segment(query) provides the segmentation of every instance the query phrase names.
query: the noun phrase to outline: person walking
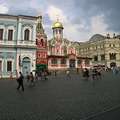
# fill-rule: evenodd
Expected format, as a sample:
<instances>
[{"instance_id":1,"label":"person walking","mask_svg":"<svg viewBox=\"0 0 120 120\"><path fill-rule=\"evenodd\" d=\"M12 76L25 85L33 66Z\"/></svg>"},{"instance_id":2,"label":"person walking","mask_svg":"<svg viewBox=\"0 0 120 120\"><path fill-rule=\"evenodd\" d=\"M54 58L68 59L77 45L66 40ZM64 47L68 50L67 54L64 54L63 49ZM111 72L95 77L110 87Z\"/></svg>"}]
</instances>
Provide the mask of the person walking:
<instances>
[{"instance_id":1,"label":"person walking","mask_svg":"<svg viewBox=\"0 0 120 120\"><path fill-rule=\"evenodd\" d=\"M66 73L67 80L70 79L71 79L70 72L71 71L67 70Z\"/></svg>"},{"instance_id":2,"label":"person walking","mask_svg":"<svg viewBox=\"0 0 120 120\"><path fill-rule=\"evenodd\" d=\"M89 78L89 71L86 67L85 69L85 79L88 80Z\"/></svg>"},{"instance_id":3,"label":"person walking","mask_svg":"<svg viewBox=\"0 0 120 120\"><path fill-rule=\"evenodd\" d=\"M17 80L18 84L17 90L19 90L21 87L23 92L24 91L24 87L23 80L24 78L21 72L19 72L19 76Z\"/></svg>"},{"instance_id":4,"label":"person walking","mask_svg":"<svg viewBox=\"0 0 120 120\"><path fill-rule=\"evenodd\" d=\"M30 85L32 85L33 87L34 83L34 77L32 72L31 71L29 77L30 81Z\"/></svg>"}]
</instances>

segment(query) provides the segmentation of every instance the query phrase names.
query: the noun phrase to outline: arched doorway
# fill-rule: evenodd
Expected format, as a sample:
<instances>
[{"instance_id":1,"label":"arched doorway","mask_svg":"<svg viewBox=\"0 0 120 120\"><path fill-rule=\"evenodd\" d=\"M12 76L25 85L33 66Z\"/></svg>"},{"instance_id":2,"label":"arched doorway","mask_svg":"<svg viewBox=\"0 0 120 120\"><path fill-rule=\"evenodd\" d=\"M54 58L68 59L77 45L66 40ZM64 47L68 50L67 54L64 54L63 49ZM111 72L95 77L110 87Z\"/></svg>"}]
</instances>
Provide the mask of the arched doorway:
<instances>
[{"instance_id":1,"label":"arched doorway","mask_svg":"<svg viewBox=\"0 0 120 120\"><path fill-rule=\"evenodd\" d=\"M71 68L75 68L75 59L70 59L69 62L69 67Z\"/></svg>"},{"instance_id":2,"label":"arched doorway","mask_svg":"<svg viewBox=\"0 0 120 120\"><path fill-rule=\"evenodd\" d=\"M24 59L23 57L22 66L22 72L25 77L27 74L28 73L30 73L30 64L31 66L30 58L26 57Z\"/></svg>"},{"instance_id":3,"label":"arched doorway","mask_svg":"<svg viewBox=\"0 0 120 120\"><path fill-rule=\"evenodd\" d=\"M115 67L116 65L116 63L115 62L111 62L110 65L110 67Z\"/></svg>"}]
</instances>

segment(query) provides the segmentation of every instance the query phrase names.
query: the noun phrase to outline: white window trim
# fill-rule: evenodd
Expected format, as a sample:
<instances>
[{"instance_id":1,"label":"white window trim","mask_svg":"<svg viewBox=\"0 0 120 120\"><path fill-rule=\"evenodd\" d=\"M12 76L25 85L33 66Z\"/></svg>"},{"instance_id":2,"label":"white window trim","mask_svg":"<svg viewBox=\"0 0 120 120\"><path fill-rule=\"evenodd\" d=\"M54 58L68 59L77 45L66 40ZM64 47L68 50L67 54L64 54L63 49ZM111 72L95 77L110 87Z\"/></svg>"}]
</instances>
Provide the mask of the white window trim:
<instances>
[{"instance_id":1,"label":"white window trim","mask_svg":"<svg viewBox=\"0 0 120 120\"><path fill-rule=\"evenodd\" d=\"M11 26L7 27L7 33L6 38L8 42L8 32L9 30L13 30L13 37L12 41L15 40L15 35L14 37L15 31L15 30L14 26Z\"/></svg>"},{"instance_id":2,"label":"white window trim","mask_svg":"<svg viewBox=\"0 0 120 120\"><path fill-rule=\"evenodd\" d=\"M6 72L10 72L8 73L13 72L13 66L14 60L12 59L7 59L6 62ZM7 63L8 61L12 61L12 71L7 71Z\"/></svg>"},{"instance_id":3,"label":"white window trim","mask_svg":"<svg viewBox=\"0 0 120 120\"><path fill-rule=\"evenodd\" d=\"M0 25L0 29L3 29L3 42L5 39L5 26L4 25Z\"/></svg>"},{"instance_id":4,"label":"white window trim","mask_svg":"<svg viewBox=\"0 0 120 120\"><path fill-rule=\"evenodd\" d=\"M2 68L0 72L3 72L3 59L0 58L0 61L2 61Z\"/></svg>"},{"instance_id":5,"label":"white window trim","mask_svg":"<svg viewBox=\"0 0 120 120\"><path fill-rule=\"evenodd\" d=\"M29 26L25 27L24 26L22 33L23 37L22 35L22 40L24 40L24 34L26 29L28 29L30 32L29 36L29 40L32 40L32 31L31 27L27 27Z\"/></svg>"}]
</instances>

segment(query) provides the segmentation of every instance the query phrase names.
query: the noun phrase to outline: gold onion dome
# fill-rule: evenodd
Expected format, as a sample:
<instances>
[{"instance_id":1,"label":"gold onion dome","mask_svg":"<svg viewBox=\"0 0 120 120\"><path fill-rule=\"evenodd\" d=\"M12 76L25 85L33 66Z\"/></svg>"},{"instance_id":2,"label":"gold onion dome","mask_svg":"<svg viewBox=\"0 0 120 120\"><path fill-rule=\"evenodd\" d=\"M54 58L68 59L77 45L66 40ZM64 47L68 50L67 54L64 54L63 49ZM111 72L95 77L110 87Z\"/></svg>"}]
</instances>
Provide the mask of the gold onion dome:
<instances>
[{"instance_id":1,"label":"gold onion dome","mask_svg":"<svg viewBox=\"0 0 120 120\"><path fill-rule=\"evenodd\" d=\"M58 22L56 22L52 25L52 29L58 28L62 28L63 30L63 26L62 23L57 21Z\"/></svg>"}]
</instances>

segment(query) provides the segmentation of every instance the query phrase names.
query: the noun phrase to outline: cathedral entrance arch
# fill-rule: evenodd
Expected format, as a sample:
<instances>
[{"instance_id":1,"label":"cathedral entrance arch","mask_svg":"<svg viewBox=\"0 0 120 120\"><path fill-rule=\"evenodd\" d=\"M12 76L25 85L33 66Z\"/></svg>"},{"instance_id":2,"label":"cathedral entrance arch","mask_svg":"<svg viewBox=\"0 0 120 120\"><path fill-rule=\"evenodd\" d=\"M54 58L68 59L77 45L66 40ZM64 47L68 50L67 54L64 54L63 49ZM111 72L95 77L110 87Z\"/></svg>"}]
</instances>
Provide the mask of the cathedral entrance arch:
<instances>
[{"instance_id":1,"label":"cathedral entrance arch","mask_svg":"<svg viewBox=\"0 0 120 120\"><path fill-rule=\"evenodd\" d=\"M69 62L69 67L71 68L75 68L75 59L70 59Z\"/></svg>"},{"instance_id":2,"label":"cathedral entrance arch","mask_svg":"<svg viewBox=\"0 0 120 120\"><path fill-rule=\"evenodd\" d=\"M31 61L30 63L30 58L26 57L24 57L22 61L22 72L25 77L27 74L28 73L32 72L30 70Z\"/></svg>"},{"instance_id":3,"label":"cathedral entrance arch","mask_svg":"<svg viewBox=\"0 0 120 120\"><path fill-rule=\"evenodd\" d=\"M116 63L115 62L111 62L110 65L110 67L115 67L116 65Z\"/></svg>"},{"instance_id":4,"label":"cathedral entrance arch","mask_svg":"<svg viewBox=\"0 0 120 120\"><path fill-rule=\"evenodd\" d=\"M71 68L75 68L77 66L75 65L76 59L75 61L76 56L74 54L70 54L69 57L69 67Z\"/></svg>"}]
</instances>

